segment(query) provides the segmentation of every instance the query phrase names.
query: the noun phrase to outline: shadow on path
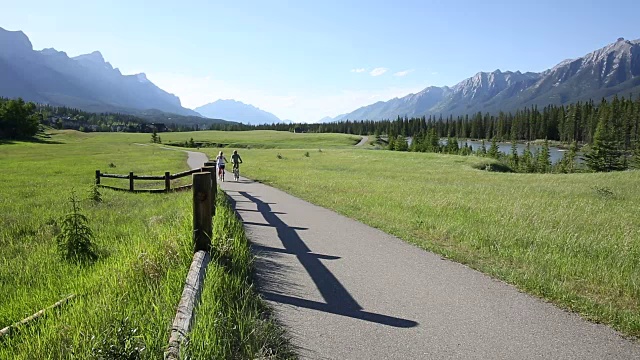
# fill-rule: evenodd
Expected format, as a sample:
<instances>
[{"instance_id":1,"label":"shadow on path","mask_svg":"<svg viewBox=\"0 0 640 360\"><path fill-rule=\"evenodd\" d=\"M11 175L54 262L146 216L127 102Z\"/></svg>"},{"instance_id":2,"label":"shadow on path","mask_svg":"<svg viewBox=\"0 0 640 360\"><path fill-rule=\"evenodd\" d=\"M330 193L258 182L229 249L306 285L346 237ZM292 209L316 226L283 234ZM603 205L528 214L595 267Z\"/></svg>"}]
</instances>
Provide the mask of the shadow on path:
<instances>
[{"instance_id":1,"label":"shadow on path","mask_svg":"<svg viewBox=\"0 0 640 360\"><path fill-rule=\"evenodd\" d=\"M273 301L349 317L395 327L408 328L419 325L415 321L367 312L363 309L339 281L319 259L336 260L341 258L335 256L313 253L296 232L296 229L306 229L302 228L289 227L272 211L270 205L244 191L238 191L240 195L256 204L258 209L268 224L246 223L250 224L274 227L277 231L278 236L285 249L280 249L252 244L252 249L265 253L295 255L312 279L326 303L324 303L266 291L262 292L264 298ZM236 201L232 200L234 207Z\"/></svg>"}]
</instances>

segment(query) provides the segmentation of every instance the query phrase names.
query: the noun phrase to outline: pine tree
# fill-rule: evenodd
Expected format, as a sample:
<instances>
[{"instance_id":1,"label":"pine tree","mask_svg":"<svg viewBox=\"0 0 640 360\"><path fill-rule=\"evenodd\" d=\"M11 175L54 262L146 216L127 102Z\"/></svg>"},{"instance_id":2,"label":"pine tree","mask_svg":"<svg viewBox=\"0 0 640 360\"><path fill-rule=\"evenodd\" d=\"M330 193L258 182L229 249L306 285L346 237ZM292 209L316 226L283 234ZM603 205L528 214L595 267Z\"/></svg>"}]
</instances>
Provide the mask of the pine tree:
<instances>
[{"instance_id":1,"label":"pine tree","mask_svg":"<svg viewBox=\"0 0 640 360\"><path fill-rule=\"evenodd\" d=\"M536 168L537 172L542 173L546 173L550 172L551 166L549 146L548 140L546 138L543 145L541 150L537 152L536 157Z\"/></svg>"},{"instance_id":2,"label":"pine tree","mask_svg":"<svg viewBox=\"0 0 640 360\"><path fill-rule=\"evenodd\" d=\"M529 143L527 143L527 145L524 151L520 160L519 172L528 173L534 172L535 166L534 168L533 161L532 162L533 157L531 152Z\"/></svg>"},{"instance_id":3,"label":"pine tree","mask_svg":"<svg viewBox=\"0 0 640 360\"><path fill-rule=\"evenodd\" d=\"M513 170L514 169L518 169L519 161L518 151L517 147L517 143L515 139L512 139L511 143L511 147L510 164Z\"/></svg>"},{"instance_id":4,"label":"pine tree","mask_svg":"<svg viewBox=\"0 0 640 360\"><path fill-rule=\"evenodd\" d=\"M496 159L498 159L500 154L499 153L499 149L498 147L496 138L494 137L491 142L491 145L487 154L490 157Z\"/></svg>"},{"instance_id":5,"label":"pine tree","mask_svg":"<svg viewBox=\"0 0 640 360\"><path fill-rule=\"evenodd\" d=\"M585 154L585 160L587 165L592 171L599 172L619 171L626 169L623 159L623 154L615 139L615 136L609 128L609 121L608 113L606 112L601 115L594 135L594 139L589 152Z\"/></svg>"},{"instance_id":6,"label":"pine tree","mask_svg":"<svg viewBox=\"0 0 640 360\"><path fill-rule=\"evenodd\" d=\"M573 173L575 170L575 158L577 155L578 147L576 141L573 141L570 146L569 151L564 152L562 159L558 161L557 167L557 171L563 173Z\"/></svg>"},{"instance_id":7,"label":"pine tree","mask_svg":"<svg viewBox=\"0 0 640 360\"><path fill-rule=\"evenodd\" d=\"M395 142L395 150L398 151L408 151L409 148L408 145L407 141L405 137L399 134Z\"/></svg>"}]
</instances>

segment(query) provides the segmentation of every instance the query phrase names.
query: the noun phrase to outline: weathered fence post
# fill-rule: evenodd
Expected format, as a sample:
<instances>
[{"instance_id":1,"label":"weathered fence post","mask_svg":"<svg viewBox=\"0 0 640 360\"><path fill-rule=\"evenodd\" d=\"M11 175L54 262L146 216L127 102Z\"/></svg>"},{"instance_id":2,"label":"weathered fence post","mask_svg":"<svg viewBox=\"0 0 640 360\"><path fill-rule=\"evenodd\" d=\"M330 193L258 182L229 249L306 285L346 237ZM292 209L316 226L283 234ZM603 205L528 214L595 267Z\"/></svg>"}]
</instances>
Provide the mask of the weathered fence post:
<instances>
[{"instance_id":1,"label":"weathered fence post","mask_svg":"<svg viewBox=\"0 0 640 360\"><path fill-rule=\"evenodd\" d=\"M96 174L95 183L96 185L100 185L100 170L96 170Z\"/></svg>"},{"instance_id":2,"label":"weathered fence post","mask_svg":"<svg viewBox=\"0 0 640 360\"><path fill-rule=\"evenodd\" d=\"M170 172L165 172L164 178L165 184L165 191L168 192L170 191L171 184L170 183L170 176L171 176Z\"/></svg>"},{"instance_id":3,"label":"weathered fence post","mask_svg":"<svg viewBox=\"0 0 640 360\"><path fill-rule=\"evenodd\" d=\"M208 161L204 163L205 167L213 167L212 178L212 215L215 216L216 207L215 206L216 202L217 190L217 171L216 162L214 161Z\"/></svg>"},{"instance_id":4,"label":"weathered fence post","mask_svg":"<svg viewBox=\"0 0 640 360\"><path fill-rule=\"evenodd\" d=\"M132 193L134 190L134 176L133 172L130 172L129 175L129 189Z\"/></svg>"},{"instance_id":5,"label":"weathered fence post","mask_svg":"<svg viewBox=\"0 0 640 360\"><path fill-rule=\"evenodd\" d=\"M201 171L210 173L211 177L211 198L212 216L215 216L215 206L217 189L216 178L216 168L213 166L206 166L201 169L203 170Z\"/></svg>"},{"instance_id":6,"label":"weathered fence post","mask_svg":"<svg viewBox=\"0 0 640 360\"><path fill-rule=\"evenodd\" d=\"M211 173L202 172L193 174L193 233L195 252L200 250L209 251L211 243L212 229L211 186Z\"/></svg>"}]
</instances>

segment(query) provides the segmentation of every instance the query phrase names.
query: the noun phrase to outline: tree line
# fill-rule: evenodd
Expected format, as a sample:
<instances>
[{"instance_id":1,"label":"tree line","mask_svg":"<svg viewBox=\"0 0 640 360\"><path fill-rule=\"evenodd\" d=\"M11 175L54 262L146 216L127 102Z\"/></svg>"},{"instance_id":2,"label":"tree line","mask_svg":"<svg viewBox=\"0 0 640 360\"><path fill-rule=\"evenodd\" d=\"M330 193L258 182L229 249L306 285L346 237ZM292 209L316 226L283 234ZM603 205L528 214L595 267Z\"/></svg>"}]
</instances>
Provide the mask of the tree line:
<instances>
[{"instance_id":1,"label":"tree line","mask_svg":"<svg viewBox=\"0 0 640 360\"><path fill-rule=\"evenodd\" d=\"M451 115L447 117L439 116L404 117L400 116L393 120L366 120L354 121L348 120L326 123L304 124L237 125L232 130L253 130L257 129L308 132L340 133L362 135L384 134L394 137L398 135L412 137L433 129L440 138L453 137L475 139L491 139L495 138L499 141L508 141L514 139L520 141L530 141L538 139L554 140L569 144L574 141L584 145L593 142L600 119L604 117L614 133L626 149L632 148L640 138L640 97L635 99L614 96L612 100L603 99L597 104L593 101L579 102L568 105L550 105L543 107L534 106L507 113L501 111L497 114L481 113L455 117ZM212 129L219 129L213 124Z\"/></svg>"}]
</instances>

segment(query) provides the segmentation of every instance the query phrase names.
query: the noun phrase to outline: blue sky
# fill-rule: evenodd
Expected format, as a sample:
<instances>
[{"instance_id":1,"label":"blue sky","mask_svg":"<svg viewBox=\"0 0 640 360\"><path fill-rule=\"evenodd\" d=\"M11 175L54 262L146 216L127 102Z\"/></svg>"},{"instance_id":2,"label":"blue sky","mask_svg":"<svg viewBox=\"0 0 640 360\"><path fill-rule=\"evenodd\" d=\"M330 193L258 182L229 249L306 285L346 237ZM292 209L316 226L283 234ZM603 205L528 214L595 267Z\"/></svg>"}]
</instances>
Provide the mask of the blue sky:
<instances>
[{"instance_id":1,"label":"blue sky","mask_svg":"<svg viewBox=\"0 0 640 360\"><path fill-rule=\"evenodd\" d=\"M453 85L479 71L507 70L542 71L565 59L578 57L623 37L630 39L640 38L640 0L619 0L612 4L601 1L493 1L343 0L185 1L23 0L3 4L0 14L0 28L25 31L36 49L53 47L72 56L99 50L110 63L126 74L145 72L154 83L180 97L184 106L193 108L218 99L236 99L271 112L282 119L310 121L351 111L358 107L419 91L428 86Z\"/></svg>"}]
</instances>

